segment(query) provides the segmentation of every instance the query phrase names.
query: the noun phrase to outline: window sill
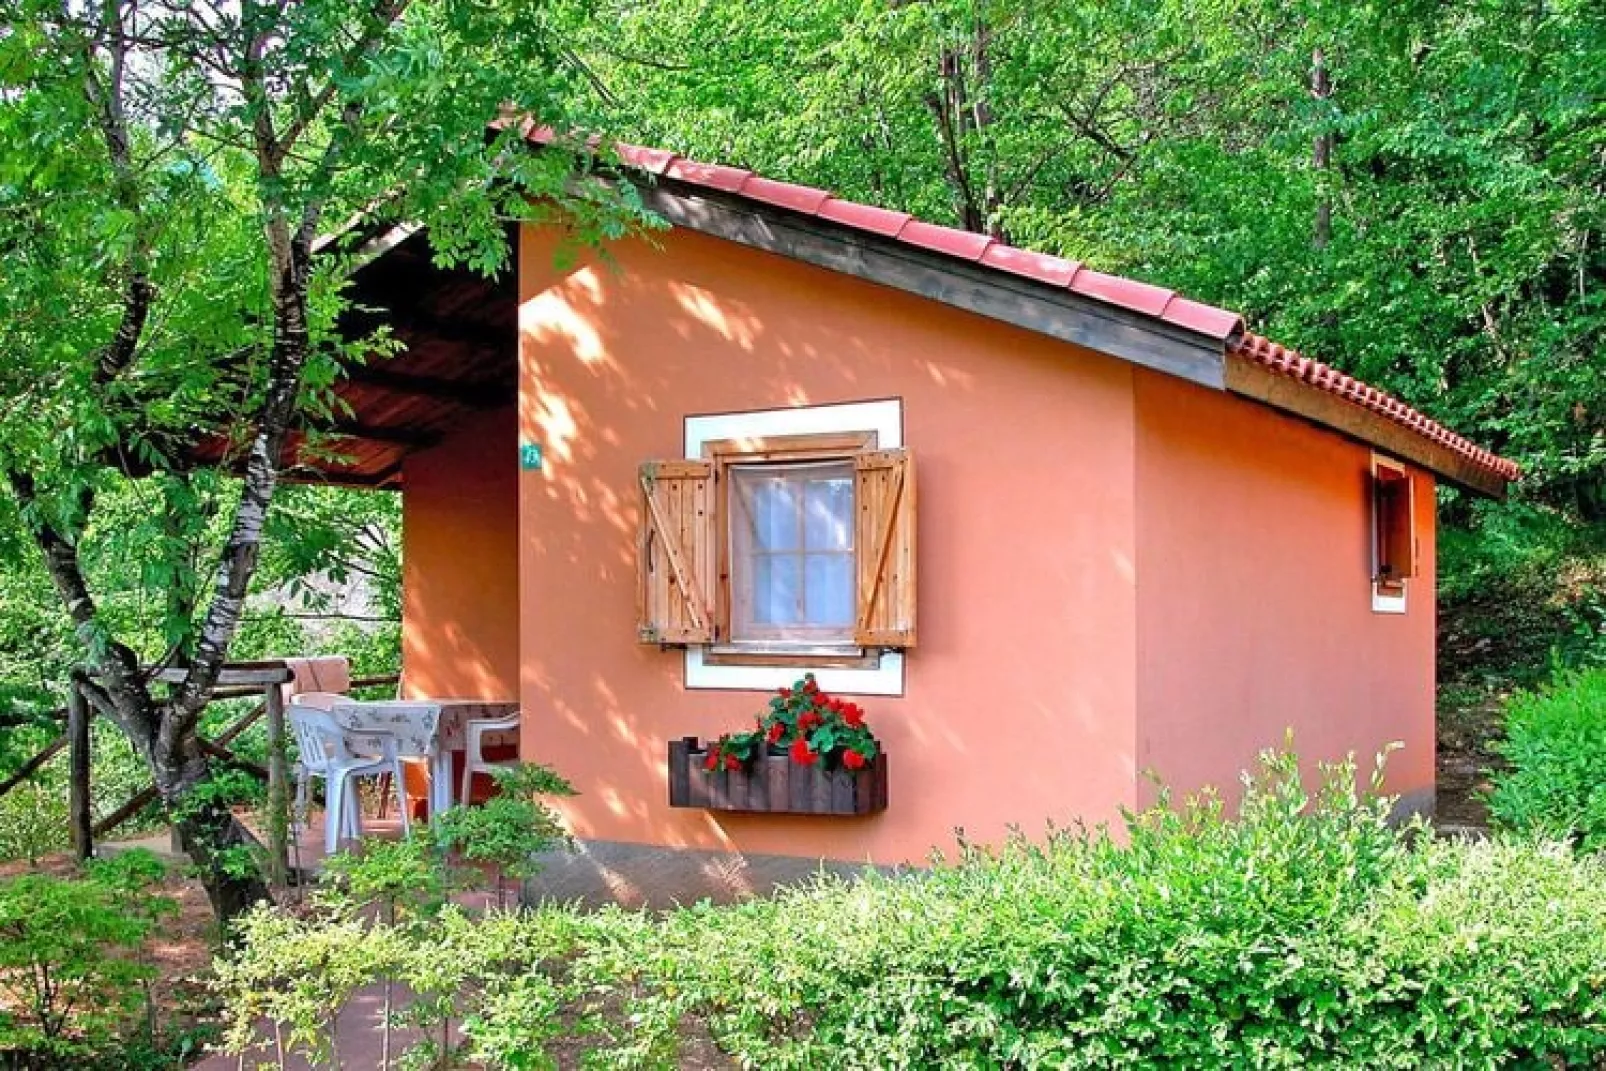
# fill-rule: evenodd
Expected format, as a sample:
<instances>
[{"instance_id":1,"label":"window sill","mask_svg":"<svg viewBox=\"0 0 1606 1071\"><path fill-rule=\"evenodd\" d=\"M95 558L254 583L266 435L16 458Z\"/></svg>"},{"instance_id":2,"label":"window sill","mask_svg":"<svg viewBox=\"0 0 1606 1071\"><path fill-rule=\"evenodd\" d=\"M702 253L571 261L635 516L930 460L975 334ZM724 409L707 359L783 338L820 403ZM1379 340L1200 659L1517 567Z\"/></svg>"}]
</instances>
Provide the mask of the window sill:
<instances>
[{"instance_id":1,"label":"window sill","mask_svg":"<svg viewBox=\"0 0 1606 1071\"><path fill-rule=\"evenodd\" d=\"M731 644L711 646L705 649L702 662L708 666L787 667L818 667L874 670L880 667L881 654L852 646L830 645L794 645Z\"/></svg>"}]
</instances>

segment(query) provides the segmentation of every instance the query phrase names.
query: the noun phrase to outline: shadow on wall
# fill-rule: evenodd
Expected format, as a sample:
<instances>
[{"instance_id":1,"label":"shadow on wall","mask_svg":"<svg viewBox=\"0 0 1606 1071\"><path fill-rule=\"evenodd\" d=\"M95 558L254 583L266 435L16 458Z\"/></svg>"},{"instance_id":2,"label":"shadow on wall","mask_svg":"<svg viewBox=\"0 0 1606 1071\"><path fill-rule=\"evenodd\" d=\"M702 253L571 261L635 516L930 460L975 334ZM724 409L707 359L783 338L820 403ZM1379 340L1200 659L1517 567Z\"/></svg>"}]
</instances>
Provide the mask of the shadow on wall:
<instances>
[{"instance_id":1,"label":"shadow on wall","mask_svg":"<svg viewBox=\"0 0 1606 1071\"><path fill-rule=\"evenodd\" d=\"M409 457L405 470L404 513L404 685L409 695L516 700L519 684L517 415L514 405L503 409L481 414L437 446Z\"/></svg>"},{"instance_id":2,"label":"shadow on wall","mask_svg":"<svg viewBox=\"0 0 1606 1071\"><path fill-rule=\"evenodd\" d=\"M765 701L754 693L698 692L684 700L681 657L638 647L633 638L637 465L645 459L682 456L685 415L904 397L906 431L921 464L922 647L913 657L906 698L867 703L905 784L938 783L960 813L968 800L989 801L1002 781L1021 799L1106 802L1091 817L1102 820L1134 800L1130 649L1111 663L1099 644L1131 645L1130 607L1087 622L1085 608L1132 598L1130 478L1130 370L1120 362L818 269L779 261L757 282L753 267L775 260L745 251L709 250L714 240L677 231L670 240L690 258L625 242L608 262L545 270L552 253L538 234L523 239L519 425L522 439L541 444L546 463L520 480L523 656L519 663L533 757L560 763L588 795L572 810L580 835L597 835L588 815L607 812L607 831L630 829L661 843L734 844L776 827L774 819L665 813L664 741L671 736L715 734L747 725ZM987 499L958 500L977 491L976 466L1021 445L1062 441L1125 459L1062 478L1052 497L1029 480L1003 479L981 489ZM1086 644L1100 674L1060 673L1032 635ZM784 828L800 847L843 838L843 825L801 818ZM1022 517L1082 540L1073 556L1052 539L1021 540ZM998 558L1002 546L1014 557L981 576L959 564ZM1067 397L1090 413L1067 429ZM757 304L743 295L783 292L786 300ZM875 837L876 817L857 824L862 839ZM1092 779L1075 777L1078 761L1099 767ZM995 692L1000 710L973 709ZM952 606L988 607L983 613L953 614ZM1010 732L996 730L1002 708L1008 711Z\"/></svg>"}]
</instances>

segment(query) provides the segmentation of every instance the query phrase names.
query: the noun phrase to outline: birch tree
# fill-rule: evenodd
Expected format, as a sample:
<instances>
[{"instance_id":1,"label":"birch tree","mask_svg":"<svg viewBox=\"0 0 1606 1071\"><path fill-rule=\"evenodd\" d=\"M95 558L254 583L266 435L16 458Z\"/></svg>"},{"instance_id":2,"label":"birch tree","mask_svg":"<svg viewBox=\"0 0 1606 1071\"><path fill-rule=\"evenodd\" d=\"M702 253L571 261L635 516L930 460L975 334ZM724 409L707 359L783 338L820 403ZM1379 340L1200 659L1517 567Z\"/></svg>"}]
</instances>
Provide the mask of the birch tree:
<instances>
[{"instance_id":1,"label":"birch tree","mask_svg":"<svg viewBox=\"0 0 1606 1071\"><path fill-rule=\"evenodd\" d=\"M0 256L0 487L31 538L82 644L81 682L95 711L119 725L141 755L221 918L268 894L258 873L238 862L249 835L206 787L211 770L197 728L239 624L297 414L325 407L343 365L384 354L384 338L341 339L333 329L362 236L397 220L428 225L438 257L492 273L506 264L504 221L538 213L562 216L584 236L622 230L632 213L606 185L576 171L576 157L519 151L508 136L487 137L486 123L508 108L562 121L570 76L563 38L577 12L542 0L308 0L304 2L119 0L89 3L0 0ZM142 580L160 594L164 649L140 650L103 612L80 555L97 522L97 495L114 481L131 479L146 485L151 517L120 537L144 541ZM192 552L209 508L224 509L226 538L209 563L197 568ZM235 482L189 462L200 441L228 441ZM183 679L166 695L153 685L153 667L180 667Z\"/></svg>"}]
</instances>

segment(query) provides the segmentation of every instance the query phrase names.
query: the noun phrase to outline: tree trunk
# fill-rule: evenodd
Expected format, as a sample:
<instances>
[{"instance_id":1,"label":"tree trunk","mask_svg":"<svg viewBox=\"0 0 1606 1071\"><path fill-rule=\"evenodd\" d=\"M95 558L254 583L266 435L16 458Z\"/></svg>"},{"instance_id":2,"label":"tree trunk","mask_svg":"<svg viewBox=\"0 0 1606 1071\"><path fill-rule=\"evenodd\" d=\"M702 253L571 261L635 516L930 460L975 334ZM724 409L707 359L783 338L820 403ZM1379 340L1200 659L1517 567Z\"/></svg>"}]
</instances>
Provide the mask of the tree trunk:
<instances>
[{"instance_id":1,"label":"tree trunk","mask_svg":"<svg viewBox=\"0 0 1606 1071\"><path fill-rule=\"evenodd\" d=\"M157 790L178 835L180 847L192 859L216 917L223 922L236 918L253 905L271 899L269 890L262 878L257 854L261 847L224 801L209 797L204 787L211 773L210 762L199 746L198 735L192 730L175 738L171 749L158 743L148 755Z\"/></svg>"},{"instance_id":2,"label":"tree trunk","mask_svg":"<svg viewBox=\"0 0 1606 1071\"><path fill-rule=\"evenodd\" d=\"M1326 249L1331 239L1332 227L1332 197L1326 186L1333 147L1333 135L1327 117L1324 113L1321 120L1324 129L1314 137L1312 152L1312 166L1316 173L1317 191L1316 211L1312 244L1318 250ZM1323 51L1318 49L1313 52L1311 87L1312 96L1324 105L1331 99L1332 89Z\"/></svg>"}]
</instances>

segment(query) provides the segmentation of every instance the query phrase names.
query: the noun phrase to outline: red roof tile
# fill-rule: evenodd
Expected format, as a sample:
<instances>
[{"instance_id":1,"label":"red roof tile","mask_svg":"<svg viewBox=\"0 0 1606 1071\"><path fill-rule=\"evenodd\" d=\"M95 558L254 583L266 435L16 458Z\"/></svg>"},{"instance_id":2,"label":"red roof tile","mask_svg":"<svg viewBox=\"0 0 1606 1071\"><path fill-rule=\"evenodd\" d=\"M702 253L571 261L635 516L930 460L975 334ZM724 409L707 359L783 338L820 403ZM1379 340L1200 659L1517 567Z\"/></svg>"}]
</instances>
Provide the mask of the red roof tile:
<instances>
[{"instance_id":1,"label":"red roof tile","mask_svg":"<svg viewBox=\"0 0 1606 1071\"><path fill-rule=\"evenodd\" d=\"M720 165L703 164L677 157L666 168L663 174L667 177L692 184L736 194L752 176L751 171Z\"/></svg>"},{"instance_id":2,"label":"red roof tile","mask_svg":"<svg viewBox=\"0 0 1606 1071\"><path fill-rule=\"evenodd\" d=\"M745 182L738 191L742 196L768 204L796 211L806 215L814 215L825 201L831 196L828 191L769 179L754 175Z\"/></svg>"},{"instance_id":3,"label":"red roof tile","mask_svg":"<svg viewBox=\"0 0 1606 1071\"><path fill-rule=\"evenodd\" d=\"M1242 326L1242 319L1236 313L1178 296L1173 296L1166 306L1163 315L1165 322L1212 337L1223 338L1229 337Z\"/></svg>"},{"instance_id":4,"label":"red roof tile","mask_svg":"<svg viewBox=\"0 0 1606 1071\"><path fill-rule=\"evenodd\" d=\"M815 214L818 218L885 237L895 237L912 218L910 214L862 204L832 197L825 201Z\"/></svg>"},{"instance_id":5,"label":"red roof tile","mask_svg":"<svg viewBox=\"0 0 1606 1071\"><path fill-rule=\"evenodd\" d=\"M1020 249L995 242L987 249L980 262L985 266L1033 279L1051 286L1066 288L1082 266L1078 262L1066 260L1062 258Z\"/></svg>"},{"instance_id":6,"label":"red roof tile","mask_svg":"<svg viewBox=\"0 0 1606 1071\"><path fill-rule=\"evenodd\" d=\"M1331 367L1254 333L1245 332L1228 351L1279 374L1344 398L1442 446L1487 472L1508 481L1515 481L1521 473L1518 465L1479 446L1446 428L1397 399Z\"/></svg>"},{"instance_id":7,"label":"red roof tile","mask_svg":"<svg viewBox=\"0 0 1606 1071\"><path fill-rule=\"evenodd\" d=\"M676 154L667 150L636 146L621 142L616 142L613 147L621 162L656 175L662 175L667 167L677 159Z\"/></svg>"},{"instance_id":8,"label":"red roof tile","mask_svg":"<svg viewBox=\"0 0 1606 1071\"><path fill-rule=\"evenodd\" d=\"M994 244L994 239L986 235L928 223L911 218L897 235L899 242L931 250L968 261L979 261L988 248Z\"/></svg>"},{"instance_id":9,"label":"red roof tile","mask_svg":"<svg viewBox=\"0 0 1606 1071\"><path fill-rule=\"evenodd\" d=\"M1084 269L1071 282L1069 287L1072 291L1147 315L1164 319L1163 314L1175 295L1173 291L1121 277Z\"/></svg>"},{"instance_id":10,"label":"red roof tile","mask_svg":"<svg viewBox=\"0 0 1606 1071\"><path fill-rule=\"evenodd\" d=\"M1519 466L1471 443L1394 398L1339 371L1260 336L1243 331L1243 318L1231 311L1182 297L1170 290L1131 279L1090 270L1073 261L1008 246L984 235L919 221L908 214L837 198L824 190L768 179L743 169L693 162L668 151L617 143L614 150L624 164L688 184L729 193L1029 279L1145 315L1224 344L1227 351L1381 415L1446 448L1484 470L1508 481L1518 478ZM492 125L499 130L515 123L528 140L549 145L557 137L551 128L506 118Z\"/></svg>"}]
</instances>

